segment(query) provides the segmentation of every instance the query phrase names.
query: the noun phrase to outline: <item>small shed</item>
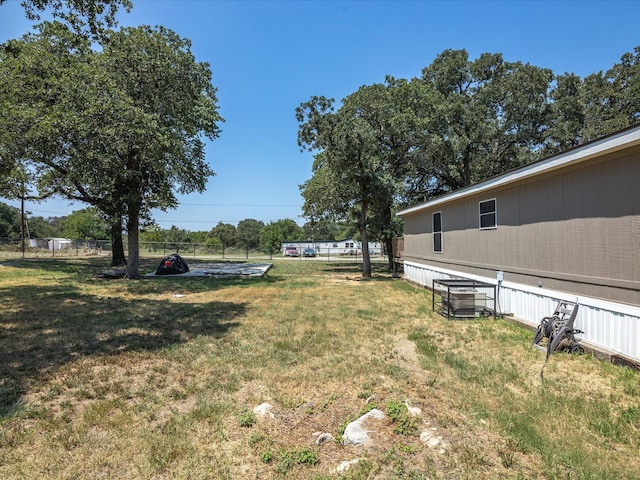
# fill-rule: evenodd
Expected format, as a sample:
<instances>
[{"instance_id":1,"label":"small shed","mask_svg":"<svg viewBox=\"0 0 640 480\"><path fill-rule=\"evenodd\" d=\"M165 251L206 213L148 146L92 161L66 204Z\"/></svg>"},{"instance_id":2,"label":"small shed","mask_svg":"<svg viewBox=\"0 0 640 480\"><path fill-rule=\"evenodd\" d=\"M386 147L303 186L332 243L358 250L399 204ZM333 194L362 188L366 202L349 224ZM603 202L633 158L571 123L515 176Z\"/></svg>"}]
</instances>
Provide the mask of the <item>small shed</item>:
<instances>
[{"instance_id":1,"label":"small shed","mask_svg":"<svg viewBox=\"0 0 640 480\"><path fill-rule=\"evenodd\" d=\"M55 251L68 250L74 247L73 241L71 239L59 238L50 238L47 243L49 251Z\"/></svg>"}]
</instances>

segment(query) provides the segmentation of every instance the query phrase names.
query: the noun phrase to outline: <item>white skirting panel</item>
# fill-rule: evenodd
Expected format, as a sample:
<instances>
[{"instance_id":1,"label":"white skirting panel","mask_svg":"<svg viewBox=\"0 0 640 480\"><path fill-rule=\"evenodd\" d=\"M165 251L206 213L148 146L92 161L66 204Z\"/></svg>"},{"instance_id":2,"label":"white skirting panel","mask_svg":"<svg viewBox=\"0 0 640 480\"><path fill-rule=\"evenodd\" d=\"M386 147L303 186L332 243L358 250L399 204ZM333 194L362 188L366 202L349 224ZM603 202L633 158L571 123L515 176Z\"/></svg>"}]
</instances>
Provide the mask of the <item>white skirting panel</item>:
<instances>
[{"instance_id":1,"label":"white skirting panel","mask_svg":"<svg viewBox=\"0 0 640 480\"><path fill-rule=\"evenodd\" d=\"M454 271L405 261L404 266L404 278L417 284L431 288L434 279L469 278L497 285L497 309L500 313L509 314L532 326L537 326L542 318L552 314L559 300L573 301L580 304L574 327L585 333L578 336L585 342L614 354L619 354L640 362L640 307L616 303L573 294L508 282L498 283L497 279L472 275Z\"/></svg>"}]
</instances>

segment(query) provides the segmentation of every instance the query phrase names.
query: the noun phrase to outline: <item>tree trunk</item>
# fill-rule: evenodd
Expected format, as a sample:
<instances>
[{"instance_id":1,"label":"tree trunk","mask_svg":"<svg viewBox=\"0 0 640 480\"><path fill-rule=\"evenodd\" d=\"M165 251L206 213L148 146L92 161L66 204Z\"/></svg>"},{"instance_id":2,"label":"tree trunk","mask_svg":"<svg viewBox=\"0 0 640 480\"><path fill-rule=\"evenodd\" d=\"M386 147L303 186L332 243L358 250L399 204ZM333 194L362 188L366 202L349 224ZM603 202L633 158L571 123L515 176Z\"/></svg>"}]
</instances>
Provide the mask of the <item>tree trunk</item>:
<instances>
[{"instance_id":1,"label":"tree trunk","mask_svg":"<svg viewBox=\"0 0 640 480\"><path fill-rule=\"evenodd\" d=\"M122 229L121 220L118 215L118 219L112 223L110 235L111 237L112 257L111 264L112 267L123 266L127 265L124 249L122 235Z\"/></svg>"},{"instance_id":2,"label":"tree trunk","mask_svg":"<svg viewBox=\"0 0 640 480\"><path fill-rule=\"evenodd\" d=\"M393 239L391 238L385 238L383 242L384 248L387 254L388 260L388 269L391 273L392 272L394 268L393 245Z\"/></svg>"},{"instance_id":3,"label":"tree trunk","mask_svg":"<svg viewBox=\"0 0 640 480\"><path fill-rule=\"evenodd\" d=\"M368 245L368 235L366 223L368 205L363 202L361 209L359 225L362 249L363 267L362 278L371 278L371 268L370 255Z\"/></svg>"},{"instance_id":4,"label":"tree trunk","mask_svg":"<svg viewBox=\"0 0 640 480\"><path fill-rule=\"evenodd\" d=\"M390 272L393 271L394 266L393 253L393 236L391 232L392 218L392 214L391 207L388 203L384 205L380 214L381 216L382 224L389 227L384 230L382 241L382 243L387 254L388 260L388 269Z\"/></svg>"},{"instance_id":5,"label":"tree trunk","mask_svg":"<svg viewBox=\"0 0 640 480\"><path fill-rule=\"evenodd\" d=\"M139 251L139 214L136 208L129 205L128 211L127 222L128 248L128 256L129 260L127 266L126 277L130 279L139 279L139 264L140 260Z\"/></svg>"},{"instance_id":6,"label":"tree trunk","mask_svg":"<svg viewBox=\"0 0 640 480\"><path fill-rule=\"evenodd\" d=\"M462 188L472 185L472 177L471 158L471 154L467 148L467 150L464 155L463 160L463 169Z\"/></svg>"}]
</instances>

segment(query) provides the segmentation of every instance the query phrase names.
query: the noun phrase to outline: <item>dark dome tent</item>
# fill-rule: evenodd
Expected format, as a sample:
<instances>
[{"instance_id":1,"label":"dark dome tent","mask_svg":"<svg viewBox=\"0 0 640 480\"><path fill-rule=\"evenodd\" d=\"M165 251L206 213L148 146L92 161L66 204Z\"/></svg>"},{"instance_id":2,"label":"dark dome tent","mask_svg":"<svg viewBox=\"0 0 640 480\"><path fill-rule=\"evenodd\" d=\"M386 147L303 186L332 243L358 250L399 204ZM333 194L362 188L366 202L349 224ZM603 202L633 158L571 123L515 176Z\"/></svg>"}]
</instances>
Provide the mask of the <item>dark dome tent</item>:
<instances>
[{"instance_id":1,"label":"dark dome tent","mask_svg":"<svg viewBox=\"0 0 640 480\"><path fill-rule=\"evenodd\" d=\"M164 257L160 263L156 271L156 275L164 275L181 274L189 272L189 268L186 262L180 255L176 254L171 254Z\"/></svg>"}]
</instances>

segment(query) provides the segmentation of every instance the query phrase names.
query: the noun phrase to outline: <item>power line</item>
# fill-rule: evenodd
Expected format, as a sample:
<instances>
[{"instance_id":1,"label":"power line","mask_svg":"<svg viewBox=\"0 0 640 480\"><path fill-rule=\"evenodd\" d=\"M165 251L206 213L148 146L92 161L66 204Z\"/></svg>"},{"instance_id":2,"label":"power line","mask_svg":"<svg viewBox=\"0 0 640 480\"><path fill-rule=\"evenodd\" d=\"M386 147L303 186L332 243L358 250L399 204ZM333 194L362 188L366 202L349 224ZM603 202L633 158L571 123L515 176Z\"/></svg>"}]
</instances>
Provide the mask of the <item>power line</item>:
<instances>
[{"instance_id":1,"label":"power line","mask_svg":"<svg viewBox=\"0 0 640 480\"><path fill-rule=\"evenodd\" d=\"M228 207L301 207L304 205L298 204L213 204L203 203L180 203L179 206L205 206Z\"/></svg>"},{"instance_id":2,"label":"power line","mask_svg":"<svg viewBox=\"0 0 640 480\"><path fill-rule=\"evenodd\" d=\"M239 223L244 220L251 219L249 218L241 220L169 220L161 220L153 219L154 222L158 224L164 224L168 223L177 224L182 223L180 224L199 223L222 223L235 224ZM258 220L264 222L275 222L279 220L284 220L281 218L277 219ZM301 218L300 216L295 218Z\"/></svg>"}]
</instances>

